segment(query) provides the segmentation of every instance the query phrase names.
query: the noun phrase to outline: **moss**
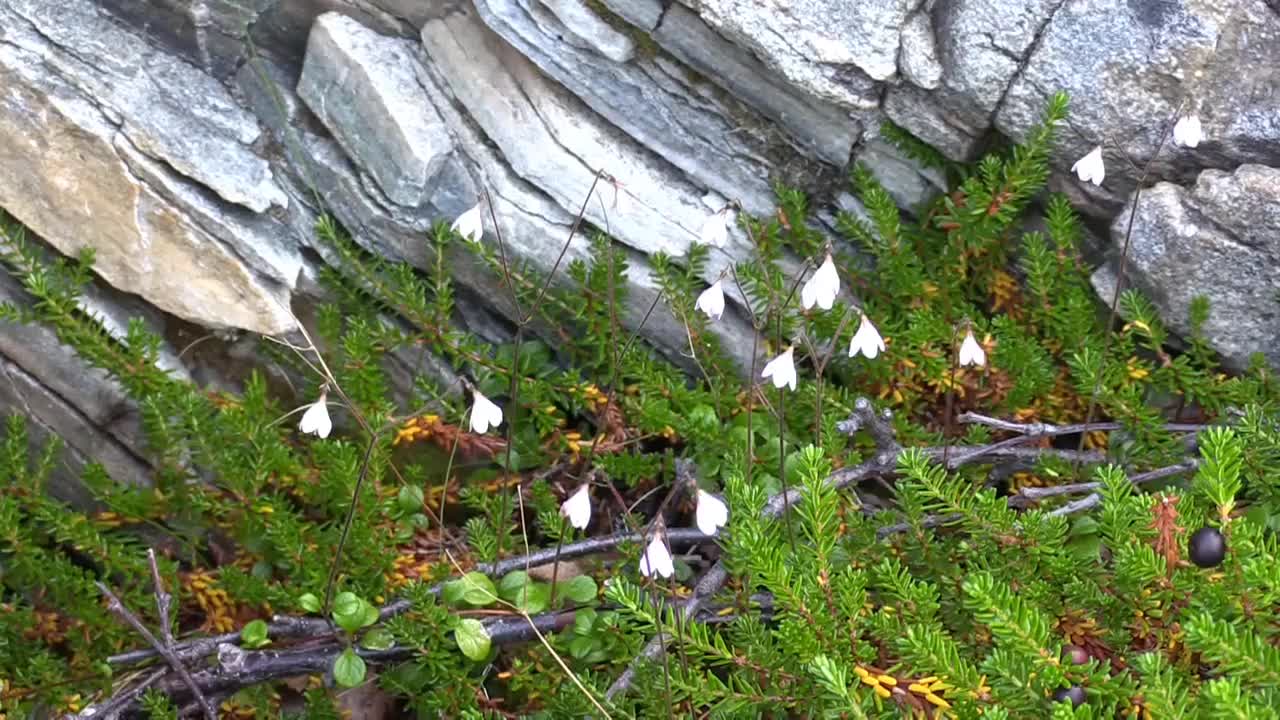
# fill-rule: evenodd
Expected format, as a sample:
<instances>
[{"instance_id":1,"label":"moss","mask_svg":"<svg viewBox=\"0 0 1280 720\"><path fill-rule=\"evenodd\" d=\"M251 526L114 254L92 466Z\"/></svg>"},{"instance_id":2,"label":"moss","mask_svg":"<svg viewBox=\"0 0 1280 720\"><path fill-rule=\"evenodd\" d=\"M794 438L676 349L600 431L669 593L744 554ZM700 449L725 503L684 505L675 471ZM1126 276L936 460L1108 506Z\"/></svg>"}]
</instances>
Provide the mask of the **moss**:
<instances>
[{"instance_id":1,"label":"moss","mask_svg":"<svg viewBox=\"0 0 1280 720\"><path fill-rule=\"evenodd\" d=\"M651 36L644 30L630 23L610 10L602 0L585 0L586 6L615 30L630 37L635 43L637 57L644 60L651 60L661 52L660 48Z\"/></svg>"}]
</instances>

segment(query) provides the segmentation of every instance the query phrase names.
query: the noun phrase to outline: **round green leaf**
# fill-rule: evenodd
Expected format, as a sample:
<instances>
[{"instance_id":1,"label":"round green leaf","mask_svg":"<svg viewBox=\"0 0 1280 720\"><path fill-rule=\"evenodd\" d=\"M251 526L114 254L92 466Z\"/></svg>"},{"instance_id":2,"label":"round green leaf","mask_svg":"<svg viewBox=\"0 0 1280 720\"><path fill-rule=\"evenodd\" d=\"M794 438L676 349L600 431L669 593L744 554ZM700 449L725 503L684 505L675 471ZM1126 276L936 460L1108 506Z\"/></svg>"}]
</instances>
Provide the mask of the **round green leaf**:
<instances>
[{"instance_id":1,"label":"round green leaf","mask_svg":"<svg viewBox=\"0 0 1280 720\"><path fill-rule=\"evenodd\" d=\"M444 596L445 600L451 604L461 603L475 607L480 607L492 604L498 599L497 591L492 581L486 576L478 572L469 572L461 578L446 585Z\"/></svg>"},{"instance_id":2,"label":"round green leaf","mask_svg":"<svg viewBox=\"0 0 1280 720\"><path fill-rule=\"evenodd\" d=\"M366 671L365 661L356 654L351 648L347 648L334 662L333 673L335 681L341 686L349 688L357 686L364 682Z\"/></svg>"},{"instance_id":3,"label":"round green leaf","mask_svg":"<svg viewBox=\"0 0 1280 720\"><path fill-rule=\"evenodd\" d=\"M471 618L466 618L461 620L458 627L455 631L455 637L458 647L467 658L477 662L482 661L488 656L491 644L490 638L483 624L478 620Z\"/></svg>"},{"instance_id":4,"label":"round green leaf","mask_svg":"<svg viewBox=\"0 0 1280 720\"><path fill-rule=\"evenodd\" d=\"M248 648L254 649L262 647L269 643L268 636L268 627L266 622L260 619L257 619L250 622L243 627L240 634L242 645Z\"/></svg>"},{"instance_id":5,"label":"round green leaf","mask_svg":"<svg viewBox=\"0 0 1280 720\"><path fill-rule=\"evenodd\" d=\"M378 608L366 601L362 601L362 611L360 627L366 627L375 623L379 620L380 616Z\"/></svg>"},{"instance_id":6,"label":"round green leaf","mask_svg":"<svg viewBox=\"0 0 1280 720\"><path fill-rule=\"evenodd\" d=\"M405 485L400 488L397 497L397 505L402 512L409 513L419 512L423 508L425 499L424 493L421 487L414 485Z\"/></svg>"},{"instance_id":7,"label":"round green leaf","mask_svg":"<svg viewBox=\"0 0 1280 720\"><path fill-rule=\"evenodd\" d=\"M310 613L318 613L321 609L321 601L315 594L307 592L297 598L298 605L304 610Z\"/></svg>"},{"instance_id":8,"label":"round green leaf","mask_svg":"<svg viewBox=\"0 0 1280 720\"><path fill-rule=\"evenodd\" d=\"M550 603L550 585L543 583L529 582L511 601L519 611L532 615L542 612L547 609Z\"/></svg>"},{"instance_id":9,"label":"round green leaf","mask_svg":"<svg viewBox=\"0 0 1280 720\"><path fill-rule=\"evenodd\" d=\"M395 642L394 637L391 633L384 628L374 628L365 634L361 640L361 646L368 649L375 650L387 650L394 646Z\"/></svg>"},{"instance_id":10,"label":"round green leaf","mask_svg":"<svg viewBox=\"0 0 1280 720\"><path fill-rule=\"evenodd\" d=\"M365 601L349 591L343 591L335 598L332 615L335 622L342 628L348 632L354 632L362 627L365 616Z\"/></svg>"},{"instance_id":11,"label":"round green leaf","mask_svg":"<svg viewBox=\"0 0 1280 720\"><path fill-rule=\"evenodd\" d=\"M525 587L529 585L531 581L527 573L523 571L513 571L502 578L498 585L498 590L499 596L503 599L514 603Z\"/></svg>"},{"instance_id":12,"label":"round green leaf","mask_svg":"<svg viewBox=\"0 0 1280 720\"><path fill-rule=\"evenodd\" d=\"M597 596L598 589L594 579L589 576L583 575L579 575L564 585L563 590L564 596L576 603L586 603L595 600Z\"/></svg>"}]
</instances>

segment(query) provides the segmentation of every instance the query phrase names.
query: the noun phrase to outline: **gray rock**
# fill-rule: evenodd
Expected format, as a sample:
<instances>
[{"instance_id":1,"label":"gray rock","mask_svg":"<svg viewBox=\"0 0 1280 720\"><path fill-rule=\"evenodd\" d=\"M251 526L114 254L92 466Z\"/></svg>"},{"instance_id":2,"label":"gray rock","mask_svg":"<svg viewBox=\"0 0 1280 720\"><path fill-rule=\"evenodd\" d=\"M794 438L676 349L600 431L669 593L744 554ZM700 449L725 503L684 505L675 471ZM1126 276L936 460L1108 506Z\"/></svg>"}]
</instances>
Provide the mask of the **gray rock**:
<instances>
[{"instance_id":1,"label":"gray rock","mask_svg":"<svg viewBox=\"0 0 1280 720\"><path fill-rule=\"evenodd\" d=\"M943 68L939 60L939 56L931 18L929 14L917 11L910 16L903 27L901 35L901 51L898 63L900 71L904 79L923 89L933 90L940 86L943 73Z\"/></svg>"},{"instance_id":2,"label":"gray rock","mask_svg":"<svg viewBox=\"0 0 1280 720\"><path fill-rule=\"evenodd\" d=\"M960 0L939 5L934 14L934 26L939 48L939 59L944 69L942 85L933 98L949 115L953 124L969 129L970 134L979 135L988 129L1007 89L1018 74L1046 24L1050 23L1062 0ZM1039 111L1029 121L1039 121Z\"/></svg>"},{"instance_id":3,"label":"gray rock","mask_svg":"<svg viewBox=\"0 0 1280 720\"><path fill-rule=\"evenodd\" d=\"M1070 131L1064 133L1054 155L1055 165L1063 171L1097 144L1108 145L1107 179L1102 188L1081 187L1080 201L1091 203L1099 216L1118 210L1135 185L1139 175L1112 144L1116 141L1139 168L1146 166L1175 120L1180 106L1199 112L1206 138L1196 150L1166 147L1150 168L1151 177L1186 180L1201 166L1231 167L1246 162L1280 165L1280 16L1259 0L1235 3L1185 2L1131 3L1126 0L1093 0L1064 3L1052 18L996 115L997 128L1016 139L1042 114L1048 94L1061 89L1071 94Z\"/></svg>"},{"instance_id":4,"label":"gray rock","mask_svg":"<svg viewBox=\"0 0 1280 720\"><path fill-rule=\"evenodd\" d=\"M973 160L979 149L984 130L980 128L960 124L957 118L939 106L930 93L908 84L892 85L886 95L883 108L889 119L936 149L950 159L958 161Z\"/></svg>"},{"instance_id":5,"label":"gray rock","mask_svg":"<svg viewBox=\"0 0 1280 720\"><path fill-rule=\"evenodd\" d=\"M0 28L0 85L8 90L0 96L0 167L6 168L7 181L0 184L0 204L63 253L73 254L90 243L96 251L95 272L112 285L139 294L156 307L207 327L237 327L274 335L293 326L287 311L288 277L265 277L244 263L235 250L204 230L193 217L164 198L164 191L134 172L151 154L133 144L129 122L102 104L91 82L87 90L70 85L62 78L84 64L79 58L91 54L101 38L67 29L65 40L89 43L87 48L49 44L24 21L0 5ZM218 165L228 154L213 152L186 157L202 169L175 174L172 154L148 164L170 189L200 178L218 178L214 184L248 179ZM218 114L210 112L211 127L205 135L182 141L187 149L216 146L262 163L260 178L270 178L269 169L246 148L223 135ZM288 200L272 181L269 196L283 205ZM246 208L230 205L219 208L228 220ZM270 238L254 238L248 247L273 247ZM266 274L290 264L284 260L260 269ZM189 116L168 131L176 132L200 116ZM210 102L196 104L194 110L209 110ZM155 112L154 120L178 108ZM241 109L229 117L248 118ZM169 80L183 83L182 72Z\"/></svg>"},{"instance_id":6,"label":"gray rock","mask_svg":"<svg viewBox=\"0 0 1280 720\"><path fill-rule=\"evenodd\" d=\"M861 147L855 161L865 165L894 200L899 207L914 212L946 190L946 181L940 172L921 168L892 145L878 138L869 141Z\"/></svg>"},{"instance_id":7,"label":"gray rock","mask_svg":"<svg viewBox=\"0 0 1280 720\"><path fill-rule=\"evenodd\" d=\"M607 9L626 21L645 31L651 31L656 28L666 9L660 0L600 0Z\"/></svg>"},{"instance_id":8,"label":"gray rock","mask_svg":"<svg viewBox=\"0 0 1280 720\"><path fill-rule=\"evenodd\" d=\"M725 197L736 198L750 213L770 212L774 201L769 180L780 180L798 187L812 187L831 174L817 162L804 162L777 127L715 87L692 76L685 68L660 56L637 58L626 64L613 63L596 53L558 42L561 28L544 26L528 11L534 0L478 0L475 7L486 24L542 70L578 96L587 106L702 185Z\"/></svg>"},{"instance_id":9,"label":"gray rock","mask_svg":"<svg viewBox=\"0 0 1280 720\"><path fill-rule=\"evenodd\" d=\"M918 87L900 86L892 88L885 100L885 112L897 123L954 160L965 161L974 159L1005 94L1061 0L958 0L937 5L931 16L916 13L903 31L904 76ZM1025 122L1036 123L1045 105L1041 102L1036 113ZM910 48L910 70L904 65ZM935 62L940 74L934 79Z\"/></svg>"},{"instance_id":10,"label":"gray rock","mask_svg":"<svg viewBox=\"0 0 1280 720\"><path fill-rule=\"evenodd\" d=\"M91 367L60 341L51 329L37 325L15 325L0 321L0 419L16 412L27 418L30 447L34 450L59 437L67 447L53 473L50 490L54 496L83 508L94 504L79 479L89 461L100 461L117 481L148 485L151 469L144 459L146 445L141 432L140 416L119 385L103 371ZM0 273L0 303L11 303L21 307L32 302L12 277ZM106 298L98 298L98 302L90 301L86 309L113 316L116 310Z\"/></svg>"},{"instance_id":11,"label":"gray rock","mask_svg":"<svg viewBox=\"0 0 1280 720\"><path fill-rule=\"evenodd\" d=\"M450 136L438 114L432 108L412 71L411 44L379 35L337 12L320 16L313 26L297 94L335 137L359 168L370 175L392 203L416 207L433 189L436 176L453 147Z\"/></svg>"},{"instance_id":12,"label":"gray rock","mask_svg":"<svg viewBox=\"0 0 1280 720\"><path fill-rule=\"evenodd\" d=\"M25 74L57 75L98 108L107 121L118 128L136 147L217 193L224 199L260 213L285 201L284 195L274 183L266 162L254 154L251 147L261 132L255 120L236 104L223 86L208 75L182 61L154 51L140 36L117 27L88 0L68 0L52 3L41 0L8 0L0 6L0 36L5 44L40 56L45 69L25 68Z\"/></svg>"},{"instance_id":13,"label":"gray rock","mask_svg":"<svg viewBox=\"0 0 1280 720\"><path fill-rule=\"evenodd\" d=\"M852 109L871 109L878 101L875 83L896 76L901 29L915 4L912 0L796 0L785 5L744 0L694 0L687 3L723 35L754 52L767 65L793 84L819 97Z\"/></svg>"},{"instance_id":14,"label":"gray rock","mask_svg":"<svg viewBox=\"0 0 1280 720\"><path fill-rule=\"evenodd\" d=\"M1126 269L1126 279L1156 305L1162 318L1173 331L1185 336L1190 332L1189 313L1192 300L1199 294L1208 297L1211 314L1203 329L1205 338L1231 367L1244 369L1251 353L1262 352L1273 366L1280 366L1280 349L1274 344L1280 328L1280 169L1257 165L1243 165L1233 172L1205 170L1190 191L1166 181L1140 193ZM1109 301L1115 288L1115 267L1107 264L1094 273L1094 286ZM1133 204L1112 223L1112 244L1122 245Z\"/></svg>"},{"instance_id":15,"label":"gray rock","mask_svg":"<svg viewBox=\"0 0 1280 720\"><path fill-rule=\"evenodd\" d=\"M629 36L618 31L596 14L581 0L541 0L541 5L547 10L575 37L581 41L580 46L589 48L616 63L628 62L635 54L635 43ZM537 5L530 7L531 12L539 15Z\"/></svg>"},{"instance_id":16,"label":"gray rock","mask_svg":"<svg viewBox=\"0 0 1280 720\"><path fill-rule=\"evenodd\" d=\"M752 55L721 37L694 13L679 5L672 5L653 34L653 39L674 56L785 128L816 157L838 167L847 164L854 140L861 132L860 124L850 118L848 113L831 104L806 95L774 76Z\"/></svg>"}]
</instances>

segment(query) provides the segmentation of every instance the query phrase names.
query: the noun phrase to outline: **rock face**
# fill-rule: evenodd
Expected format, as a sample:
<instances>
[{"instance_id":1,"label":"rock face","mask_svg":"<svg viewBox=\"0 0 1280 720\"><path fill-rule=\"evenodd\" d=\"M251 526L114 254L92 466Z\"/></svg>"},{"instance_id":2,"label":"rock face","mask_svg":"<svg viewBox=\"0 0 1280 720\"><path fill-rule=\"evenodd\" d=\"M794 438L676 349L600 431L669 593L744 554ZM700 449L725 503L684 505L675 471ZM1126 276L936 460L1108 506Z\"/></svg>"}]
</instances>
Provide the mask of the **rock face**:
<instances>
[{"instance_id":1,"label":"rock face","mask_svg":"<svg viewBox=\"0 0 1280 720\"><path fill-rule=\"evenodd\" d=\"M1280 348L1273 342L1280 334L1280 242L1280 169L1252 164L1239 166L1235 171L1205 170L1190 189L1165 181L1139 194L1136 210L1132 204L1113 221L1112 234L1122 238L1134 213L1131 245L1125 276L1163 311L1163 318L1176 333L1190 333L1190 306L1197 294L1208 298L1211 312L1203 330L1228 363L1238 368L1247 366L1250 353L1261 352L1272 366L1280 366ZM1094 283L1100 294L1110 297L1115 287L1115 270L1106 266L1095 274Z\"/></svg>"},{"instance_id":2,"label":"rock face","mask_svg":"<svg viewBox=\"0 0 1280 720\"><path fill-rule=\"evenodd\" d=\"M680 261L708 215L732 200L754 214L772 213L774 180L813 192L819 220L838 207L857 209L842 180L853 162L866 163L908 213L940 191L942 182L877 137L880 124L890 119L957 161L972 158L993 138L1021 138L1059 88L1072 94L1072 120L1054 157L1054 188L1068 192L1097 227L1111 223L1113 248L1121 242L1140 173L1123 158L1151 167L1136 212L1127 279L1152 297L1171 327L1184 332L1192 292L1209 294L1213 308L1205 337L1238 367L1256 350L1280 366L1276 349L1277 169L1280 164L1280 14L1264 0L1131 2L1122 0L488 0L0 0L0 205L61 254L91 247L98 253L93 311L116 325L141 312L171 342L166 363L199 382L230 383L251 359L238 356L234 333L288 334L316 291L316 273L337 258L312 232L318 214L331 211L365 250L426 269L434 261L426 238L433 225L483 201L516 260L549 272L581 208L589 227L606 231L627 255L629 298L621 319L669 357L685 363L683 324L658 299L650 257L660 251ZM120 392L34 330L0 327L0 412L24 411L47 432L80 439L83 459L108 459L123 479L146 477L145 455ZM461 249L449 257L471 333L500 340L515 312L492 275ZM1197 112L1207 137L1196 149L1159 148L1178 112ZM743 367L751 341L740 297L716 328ZM1107 180L1100 188L1076 182L1069 165L1098 143L1106 146ZM708 283L751 248L737 230L705 270ZM182 355L178 350L210 331L223 337ZM427 371L449 382L448 365L430 357ZM585 234L569 246L568 259L587 257ZM1095 277L1105 296L1115 274L1109 265Z\"/></svg>"}]
</instances>

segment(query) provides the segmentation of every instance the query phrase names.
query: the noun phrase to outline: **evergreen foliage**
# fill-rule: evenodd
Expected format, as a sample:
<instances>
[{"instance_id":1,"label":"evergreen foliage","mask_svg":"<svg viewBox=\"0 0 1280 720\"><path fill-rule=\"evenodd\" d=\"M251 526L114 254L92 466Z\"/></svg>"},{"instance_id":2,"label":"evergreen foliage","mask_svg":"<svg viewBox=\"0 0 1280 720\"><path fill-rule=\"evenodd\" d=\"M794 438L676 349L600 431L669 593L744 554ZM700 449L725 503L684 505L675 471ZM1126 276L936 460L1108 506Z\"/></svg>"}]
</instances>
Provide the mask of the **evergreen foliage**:
<instances>
[{"instance_id":1,"label":"evergreen foliage","mask_svg":"<svg viewBox=\"0 0 1280 720\"><path fill-rule=\"evenodd\" d=\"M77 299L91 279L92 256L51 260L11 222L0 224L0 262L29 294L29 303L0 306L0 323L40 323L119 383L141 410L152 486L125 485L95 465L82 476L97 505L76 510L46 492L61 451L56 440L37 447L23 418L9 417L0 433L0 715L76 711L137 681L133 665L108 658L146 645L106 604L94 582L107 584L148 627L159 623L145 548L157 546L179 637L225 634L242 648L321 658L307 687L252 683L219 701L224 714L337 718L336 693L372 678L399 705L424 717L635 717L1276 718L1280 702L1280 436L1272 371L1259 360L1246 373L1225 374L1198 330L1213 309L1197 303L1192 334L1179 352L1148 300L1130 290L1120 299L1121 328L1104 324L1079 253L1080 224L1064 196L1044 194L1049 154L1068 107L1060 94L1025 143L958 167L893 126L884 135L917 160L945 169L955 185L910 219L862 166L849 179L867 213L839 215L833 257L859 305L801 311L794 257L818 264L829 246L802 193L779 186L776 216L741 219L757 250L722 279L746 298L760 358L794 345L802 379L796 393L757 384L760 367L735 367L695 301L715 249L694 245L684 257L652 257L658 296L649 312L669 312L687 330L688 357L666 358L637 338L644 317L624 319L626 257L605 234L587 227L587 256L550 275L511 261L500 243L460 239L442 222L426 238L435 262L424 272L374 256L327 216L316 233L338 262L323 277L334 301L316 310L316 352L261 339L262 356L301 382L301 397L284 398L259 371L236 393L202 390L159 369L160 341L139 321L113 336ZM494 345L456 328L461 299L448 271L455 262L477 262L518 311L513 343ZM421 371L406 396L393 393L391 364L427 350L468 383L445 386ZM292 407L321 397L328 372L337 433L323 440L298 433ZM722 493L732 513L717 539L692 536L696 488ZM648 540L661 531L674 540L676 578L646 579L635 568ZM1204 569L1188 561L1187 539L1202 526L1219 529L1228 547L1221 565ZM179 682L138 695L138 716L173 717L190 699ZM887 341L883 357L846 359L843 350L864 311ZM478 435L467 427L472 388L504 406L500 434ZM586 532L570 527L558 507L582 482L590 482L595 511ZM985 367L957 367L954 352L970 327L989 358ZM521 561L528 552L565 550L560 563ZM1055 692L1079 686L1085 703L1054 702ZM570 550L622 534L627 537L570 559ZM720 571L724 580L703 600L696 587ZM1042 230L1024 230L1031 215L1043 215Z\"/></svg>"}]
</instances>

